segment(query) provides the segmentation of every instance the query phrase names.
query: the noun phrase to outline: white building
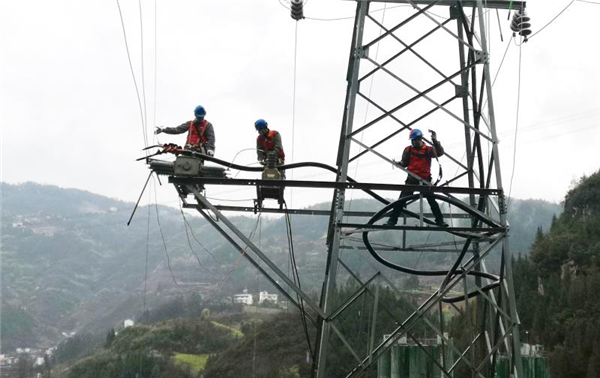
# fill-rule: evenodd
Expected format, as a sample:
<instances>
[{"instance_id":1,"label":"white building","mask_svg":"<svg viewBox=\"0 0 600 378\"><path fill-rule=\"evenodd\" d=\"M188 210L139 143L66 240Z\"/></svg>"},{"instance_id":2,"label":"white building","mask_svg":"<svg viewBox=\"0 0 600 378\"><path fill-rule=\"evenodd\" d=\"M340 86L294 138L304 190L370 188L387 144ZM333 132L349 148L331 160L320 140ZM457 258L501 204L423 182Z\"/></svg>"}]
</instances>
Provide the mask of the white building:
<instances>
[{"instance_id":1,"label":"white building","mask_svg":"<svg viewBox=\"0 0 600 378\"><path fill-rule=\"evenodd\" d=\"M259 293L259 304L263 303L266 300L270 301L274 303L277 303L278 299L278 295L276 294L270 294L266 291L263 291Z\"/></svg>"},{"instance_id":2,"label":"white building","mask_svg":"<svg viewBox=\"0 0 600 378\"><path fill-rule=\"evenodd\" d=\"M253 299L251 294L235 294L234 297L234 303L241 303L247 305L252 305L253 303Z\"/></svg>"},{"instance_id":3,"label":"white building","mask_svg":"<svg viewBox=\"0 0 600 378\"><path fill-rule=\"evenodd\" d=\"M232 297L234 298L234 303L241 303L247 305L252 305L253 303L253 298L251 294L248 294L248 290L244 289L242 294L236 294Z\"/></svg>"},{"instance_id":4,"label":"white building","mask_svg":"<svg viewBox=\"0 0 600 378\"><path fill-rule=\"evenodd\" d=\"M135 324L133 320L129 319L128 319L124 321L124 328L130 327L134 325Z\"/></svg>"}]
</instances>

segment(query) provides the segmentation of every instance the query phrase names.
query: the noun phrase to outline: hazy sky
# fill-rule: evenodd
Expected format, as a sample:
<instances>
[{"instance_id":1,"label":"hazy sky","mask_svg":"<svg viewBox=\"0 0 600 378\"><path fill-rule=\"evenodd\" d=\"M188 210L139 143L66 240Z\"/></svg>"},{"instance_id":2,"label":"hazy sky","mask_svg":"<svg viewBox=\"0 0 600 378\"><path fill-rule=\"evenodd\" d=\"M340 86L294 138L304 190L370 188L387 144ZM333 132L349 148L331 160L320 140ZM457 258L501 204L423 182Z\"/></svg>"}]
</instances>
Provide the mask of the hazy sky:
<instances>
[{"instance_id":1,"label":"hazy sky","mask_svg":"<svg viewBox=\"0 0 600 378\"><path fill-rule=\"evenodd\" d=\"M295 22L278 0L250 1L141 1L143 34L143 72L139 1L121 0L121 5L133 67L145 110L150 143L157 142L151 134L154 125L173 126L191 119L194 106L204 104L217 133L217 157L234 162L247 165L256 161L253 149L256 135L252 122L263 117L282 134L289 161L318 161L334 165L346 87L345 79L353 19L332 21L302 20L298 26L296 117L292 147L292 111ZM30 181L82 189L134 202L147 175L146 166L134 160L143 155L144 140L139 106L125 48L118 6L114 0L36 1L1 1L0 12L0 64L1 180L10 183ZM512 195L517 198L540 198L560 202L573 180L600 169L600 43L600 4L576 0L561 16L521 47L521 80L519 128ZM492 73L497 70L507 43L511 43L494 89L504 183L508 190L512 171L516 117L519 46L509 40L507 11L499 13L504 42L500 41L496 13L490 15ZM354 16L354 1L310 0L304 10L309 18L334 19ZM402 183L406 175L374 160L350 169L363 181ZM527 3L535 32L552 20L571 0L534 0ZM231 199L253 198L253 191L211 187L208 196ZM330 198L329 194L295 190L293 201L298 207ZM442 125L426 125L437 130L440 139L454 155L462 156ZM159 201L168 204L178 203L172 187L159 188ZM295 178L330 179L334 176L311 171L295 172ZM184 143L185 136L160 136L158 141ZM386 9L386 17L400 16L403 8ZM396 141L398 158L407 140ZM435 14L447 15L446 7L434 7ZM422 52L435 61L436 50ZM384 7L373 3L371 11ZM383 78L375 77L375 87ZM237 177L256 177L242 173Z\"/></svg>"}]
</instances>

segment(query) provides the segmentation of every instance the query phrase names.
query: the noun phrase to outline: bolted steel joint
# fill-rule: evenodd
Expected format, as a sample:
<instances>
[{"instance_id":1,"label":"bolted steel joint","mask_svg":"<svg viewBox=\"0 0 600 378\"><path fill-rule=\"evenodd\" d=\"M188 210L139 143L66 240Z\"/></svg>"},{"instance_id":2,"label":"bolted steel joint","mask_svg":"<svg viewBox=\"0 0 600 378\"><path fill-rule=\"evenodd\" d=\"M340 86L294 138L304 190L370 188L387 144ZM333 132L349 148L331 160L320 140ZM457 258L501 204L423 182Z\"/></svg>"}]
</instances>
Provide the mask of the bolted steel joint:
<instances>
[{"instance_id":1,"label":"bolted steel joint","mask_svg":"<svg viewBox=\"0 0 600 378\"><path fill-rule=\"evenodd\" d=\"M489 64L489 54L479 50L477 50L473 53L475 54L475 59L477 63L481 64L481 63L485 64Z\"/></svg>"}]
</instances>

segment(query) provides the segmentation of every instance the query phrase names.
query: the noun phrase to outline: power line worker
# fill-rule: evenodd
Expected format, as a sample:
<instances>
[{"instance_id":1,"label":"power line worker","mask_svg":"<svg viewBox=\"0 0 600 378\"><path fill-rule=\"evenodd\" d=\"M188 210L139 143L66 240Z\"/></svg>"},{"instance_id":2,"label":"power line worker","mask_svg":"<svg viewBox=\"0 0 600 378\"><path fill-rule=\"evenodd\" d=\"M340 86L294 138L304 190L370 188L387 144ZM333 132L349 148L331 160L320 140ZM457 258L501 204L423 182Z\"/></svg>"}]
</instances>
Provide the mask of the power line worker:
<instances>
[{"instance_id":1,"label":"power line worker","mask_svg":"<svg viewBox=\"0 0 600 378\"><path fill-rule=\"evenodd\" d=\"M282 143L282 139L280 133L274 130L270 130L267 123L264 119L260 119L255 122L255 128L259 134L256 141L257 158L260 163L265 165L268 154L272 153L276 156L278 165L282 165L285 164L285 155ZM283 179L285 178L285 174L283 170L280 170Z\"/></svg>"},{"instance_id":2,"label":"power line worker","mask_svg":"<svg viewBox=\"0 0 600 378\"><path fill-rule=\"evenodd\" d=\"M186 149L192 149L206 154L210 156L214 156L215 146L215 134L213 126L211 123L204 119L207 112L203 106L199 105L194 110L195 119L184 123L175 127L156 128L155 134L165 133L168 134L181 134L187 131L188 133L185 146Z\"/></svg>"},{"instance_id":3,"label":"power line worker","mask_svg":"<svg viewBox=\"0 0 600 378\"><path fill-rule=\"evenodd\" d=\"M399 165L406 168L412 173L430 183L432 179L430 170L432 158L443 157L444 150L441 144L437 139L436 133L431 130L433 147L424 145L423 134L419 129L415 129L410 132L409 137L411 141L411 145L406 147L403 152ZM449 225L444 222L440 208L432 193L424 193L423 195L427 200L435 219L435 223L441 227L446 227ZM392 211L386 224L390 226L396 225L399 216L402 210L406 206L406 202L400 202ZM405 182L406 185L419 185L420 180L409 174ZM414 192L410 190L403 190L398 199L413 195Z\"/></svg>"},{"instance_id":4,"label":"power line worker","mask_svg":"<svg viewBox=\"0 0 600 378\"><path fill-rule=\"evenodd\" d=\"M255 127L259 135L256 141L257 155L258 161L262 162L266 161L267 153L274 152L278 160L278 165L281 165L285 163L285 155L282 144L282 139L280 133L274 130L268 129L268 124L264 119L260 119L255 122Z\"/></svg>"}]
</instances>

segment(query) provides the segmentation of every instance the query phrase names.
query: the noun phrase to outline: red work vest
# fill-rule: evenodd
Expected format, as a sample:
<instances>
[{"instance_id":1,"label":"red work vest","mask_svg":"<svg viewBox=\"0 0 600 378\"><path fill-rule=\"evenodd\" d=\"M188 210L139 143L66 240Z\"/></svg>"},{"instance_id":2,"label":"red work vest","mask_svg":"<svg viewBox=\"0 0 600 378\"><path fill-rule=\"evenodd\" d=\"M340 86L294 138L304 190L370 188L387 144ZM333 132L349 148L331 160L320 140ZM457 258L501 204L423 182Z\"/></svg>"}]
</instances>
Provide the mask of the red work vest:
<instances>
[{"instance_id":1,"label":"red work vest","mask_svg":"<svg viewBox=\"0 0 600 378\"><path fill-rule=\"evenodd\" d=\"M258 141L259 146L266 152L272 151L275 147L274 138L277 133L278 132L274 130L270 130L267 135L266 138L261 135L259 135L257 139ZM283 148L281 148L278 155L278 158L283 159L285 158L285 154L283 150Z\"/></svg>"},{"instance_id":2,"label":"red work vest","mask_svg":"<svg viewBox=\"0 0 600 378\"><path fill-rule=\"evenodd\" d=\"M407 169L411 172L425 179L429 180L431 176L430 168L431 166L431 159L433 152L433 148L429 146L425 146L421 149L417 149L412 146L408 146L405 150L409 153L409 163Z\"/></svg>"},{"instance_id":3,"label":"red work vest","mask_svg":"<svg viewBox=\"0 0 600 378\"><path fill-rule=\"evenodd\" d=\"M200 146L202 144L207 144L207 138L205 132L206 127L208 123L208 120L203 120L203 122L199 125L194 124L194 121L189 121L189 125L188 134L186 142L186 145Z\"/></svg>"}]
</instances>

